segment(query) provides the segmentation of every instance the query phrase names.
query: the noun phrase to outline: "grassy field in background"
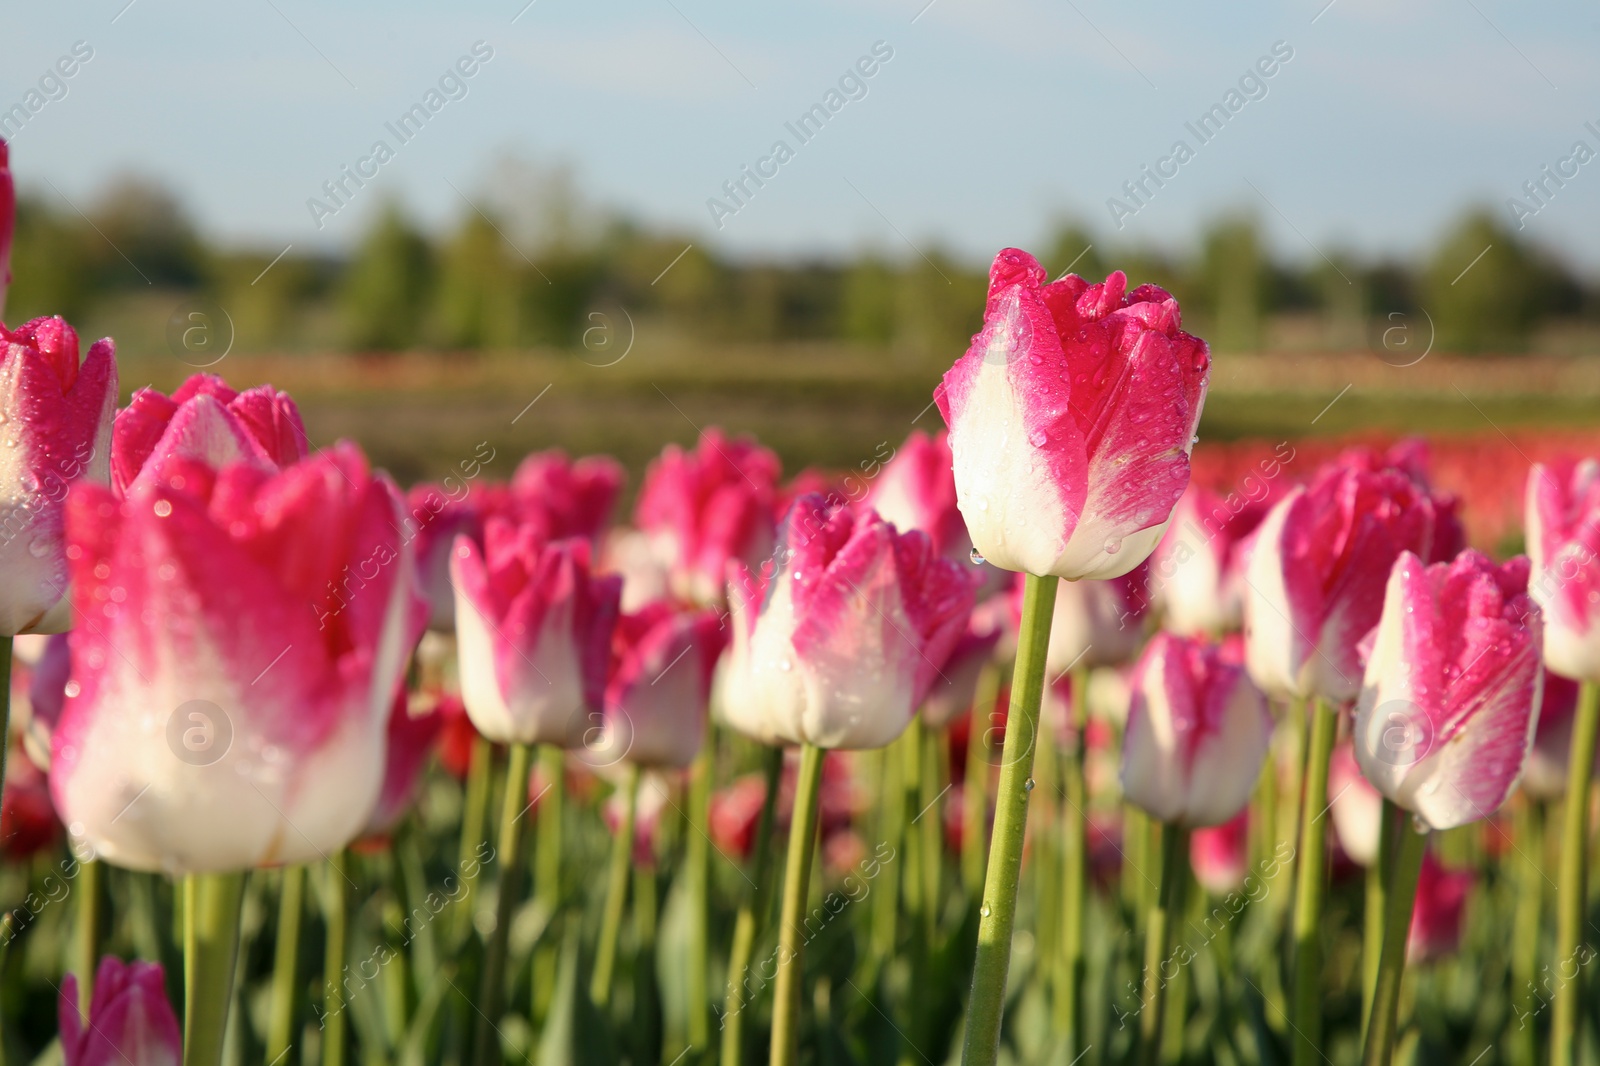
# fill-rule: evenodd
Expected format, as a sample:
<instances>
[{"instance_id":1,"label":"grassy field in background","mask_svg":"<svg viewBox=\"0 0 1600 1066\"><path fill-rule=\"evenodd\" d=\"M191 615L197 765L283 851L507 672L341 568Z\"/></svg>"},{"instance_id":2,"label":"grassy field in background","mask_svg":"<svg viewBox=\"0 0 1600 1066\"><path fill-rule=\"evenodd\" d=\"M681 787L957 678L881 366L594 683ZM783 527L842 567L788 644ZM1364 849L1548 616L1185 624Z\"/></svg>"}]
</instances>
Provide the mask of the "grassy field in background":
<instances>
[{"instance_id":1,"label":"grassy field in background","mask_svg":"<svg viewBox=\"0 0 1600 1066\"><path fill-rule=\"evenodd\" d=\"M403 482L444 475L485 440L499 452L491 476L508 477L517 458L528 451L560 446L575 454L605 452L616 455L636 476L667 441L691 442L706 425L755 434L779 453L790 473L809 463L842 470L873 454L880 442L899 443L914 426L933 431L943 424L930 402L932 389L951 360L837 345L716 346L635 344L618 362L626 337L589 349L466 355L410 353L385 356L231 354L209 369L239 388L269 380L298 399L314 443L353 438ZM1413 366L1392 366L1373 352L1343 354L1217 355L1201 432L1202 440L1279 439L1374 430L1393 433L1478 434L1501 430L1600 426L1600 361L1551 357L1453 357L1435 353ZM121 356L124 395L147 383L169 391L195 368L143 345Z\"/></svg>"}]
</instances>

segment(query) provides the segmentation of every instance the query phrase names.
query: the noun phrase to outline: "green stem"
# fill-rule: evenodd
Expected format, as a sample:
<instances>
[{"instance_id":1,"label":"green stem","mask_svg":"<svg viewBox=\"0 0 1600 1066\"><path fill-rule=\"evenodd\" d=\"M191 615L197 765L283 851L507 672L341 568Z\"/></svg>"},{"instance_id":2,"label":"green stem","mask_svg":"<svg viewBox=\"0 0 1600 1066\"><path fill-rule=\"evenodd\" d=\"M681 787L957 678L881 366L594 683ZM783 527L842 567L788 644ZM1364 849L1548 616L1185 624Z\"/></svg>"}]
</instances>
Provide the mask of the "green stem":
<instances>
[{"instance_id":1,"label":"green stem","mask_svg":"<svg viewBox=\"0 0 1600 1066\"><path fill-rule=\"evenodd\" d=\"M14 638L10 636L0 638L0 742L0 763L0 790L2 792L6 775L6 759L9 746L10 725L11 683Z\"/></svg>"},{"instance_id":2,"label":"green stem","mask_svg":"<svg viewBox=\"0 0 1600 1066\"><path fill-rule=\"evenodd\" d=\"M600 936L590 990L591 999L597 1007L604 1008L609 1004L620 930L626 907L629 875L631 869L637 805L638 768L628 764L626 778L622 786L625 805L623 819L613 839L608 887Z\"/></svg>"},{"instance_id":3,"label":"green stem","mask_svg":"<svg viewBox=\"0 0 1600 1066\"><path fill-rule=\"evenodd\" d=\"M1055 1005L1056 1026L1065 1036L1068 1055L1075 1055L1083 1041L1083 990L1086 971L1085 954L1088 826L1087 817L1087 792L1084 768L1086 714L1087 666L1074 666L1071 677L1071 731L1062 762L1065 796L1062 879L1061 978Z\"/></svg>"},{"instance_id":4,"label":"green stem","mask_svg":"<svg viewBox=\"0 0 1600 1066\"><path fill-rule=\"evenodd\" d=\"M98 860L79 863L77 883L78 901L77 910L78 934L74 944L75 952L74 971L77 976L80 1012L84 1018L88 1018L100 945L103 934L102 921L103 899L105 894L103 865Z\"/></svg>"},{"instance_id":5,"label":"green stem","mask_svg":"<svg viewBox=\"0 0 1600 1066\"><path fill-rule=\"evenodd\" d=\"M239 945L240 918L246 873L240 872L185 875L184 884L184 971L185 977L184 1066L220 1066Z\"/></svg>"},{"instance_id":6,"label":"green stem","mask_svg":"<svg viewBox=\"0 0 1600 1066\"><path fill-rule=\"evenodd\" d=\"M686 887L689 901L688 942L689 953L686 992L688 1015L686 1033L690 1047L703 1048L709 1044L709 978L708 973L709 905L709 816L714 745L714 734L708 734L705 744L691 767L687 814L692 826L685 839Z\"/></svg>"},{"instance_id":7,"label":"green stem","mask_svg":"<svg viewBox=\"0 0 1600 1066\"><path fill-rule=\"evenodd\" d=\"M1387 900L1397 836L1403 829L1401 820L1390 816L1391 812L1385 807L1380 815L1380 834L1378 851L1373 862L1366 870L1362 962L1363 969L1361 1034L1364 1041L1366 1024L1370 1020L1380 962L1387 911Z\"/></svg>"},{"instance_id":8,"label":"green stem","mask_svg":"<svg viewBox=\"0 0 1600 1066\"><path fill-rule=\"evenodd\" d=\"M493 762L493 747L490 741L479 733L474 735L465 792L460 842L458 871L462 878L462 894L455 906L451 941L458 949L470 934L475 907L475 888L480 874L479 851L484 841ZM468 868L478 871L470 878L464 874Z\"/></svg>"},{"instance_id":9,"label":"green stem","mask_svg":"<svg viewBox=\"0 0 1600 1066\"><path fill-rule=\"evenodd\" d=\"M347 957L349 903L347 889L348 851L340 850L329 857L326 871L324 897L324 914L326 930L324 965L324 995L323 1066L343 1066L346 1059L346 980L344 971Z\"/></svg>"},{"instance_id":10,"label":"green stem","mask_svg":"<svg viewBox=\"0 0 1600 1066\"><path fill-rule=\"evenodd\" d=\"M1337 710L1319 697L1313 710L1300 809L1300 840L1293 925L1294 969L1292 999L1293 1065L1312 1066L1322 1060L1322 973L1321 940L1326 887L1326 799L1329 762L1338 724Z\"/></svg>"},{"instance_id":11,"label":"green stem","mask_svg":"<svg viewBox=\"0 0 1600 1066\"><path fill-rule=\"evenodd\" d=\"M1546 836L1545 805L1525 794L1517 806L1516 838L1520 851L1517 882L1517 898L1511 949L1511 968L1513 984L1513 1012L1517 1020L1514 1037L1517 1053L1513 1060L1521 1066L1534 1066L1537 1060L1536 1030L1532 1020L1540 1008L1534 986L1538 965L1544 889L1543 882L1543 849Z\"/></svg>"},{"instance_id":12,"label":"green stem","mask_svg":"<svg viewBox=\"0 0 1600 1066\"><path fill-rule=\"evenodd\" d=\"M818 825L818 813L824 750L808 743L803 744L792 817L780 921L780 942L772 1021L769 1066L794 1066L798 1061L804 933L802 922L807 900Z\"/></svg>"},{"instance_id":13,"label":"green stem","mask_svg":"<svg viewBox=\"0 0 1600 1066\"><path fill-rule=\"evenodd\" d=\"M305 866L287 866L282 870L271 995L270 1017L267 1038L266 1063L275 1063L287 1058L287 1052L293 1043L300 986L298 979L300 934L302 921L305 874Z\"/></svg>"},{"instance_id":14,"label":"green stem","mask_svg":"<svg viewBox=\"0 0 1600 1066\"><path fill-rule=\"evenodd\" d=\"M975 899L981 895L985 877L988 848L987 833L988 813L989 739L1001 683L1000 668L991 662L982 667L971 712L963 793L962 873L964 886L968 896Z\"/></svg>"},{"instance_id":15,"label":"green stem","mask_svg":"<svg viewBox=\"0 0 1600 1066\"><path fill-rule=\"evenodd\" d=\"M546 744L538 751L538 764L544 787L537 814L535 867L536 872L535 901L552 924L562 901L562 832L565 802L565 755L561 748ZM555 937L547 937L535 950L532 968L533 1015L542 1025L556 987L560 960L559 943Z\"/></svg>"},{"instance_id":16,"label":"green stem","mask_svg":"<svg viewBox=\"0 0 1600 1066\"><path fill-rule=\"evenodd\" d=\"M922 837L923 883L924 902L927 909L927 929L930 947L937 932L942 881L944 822L941 800L946 786L944 767L945 733L924 729L922 741L922 793L919 805L920 817L919 825Z\"/></svg>"},{"instance_id":17,"label":"green stem","mask_svg":"<svg viewBox=\"0 0 1600 1066\"><path fill-rule=\"evenodd\" d=\"M1188 854L1189 830L1173 824L1156 822L1159 847L1158 898L1148 915L1146 925L1146 947L1140 1020L1140 1061L1147 1066L1154 1066L1159 1061L1166 1002L1166 986L1168 982L1164 970L1170 950L1174 927L1182 912L1189 873Z\"/></svg>"},{"instance_id":18,"label":"green stem","mask_svg":"<svg viewBox=\"0 0 1600 1066\"><path fill-rule=\"evenodd\" d=\"M513 743L510 747L498 835L496 860L500 866L495 925L486 945L479 998L476 1008L477 1022L474 1046L474 1060L478 1066L490 1066L499 1060L499 1031L497 1027L504 1001L506 964L510 926L521 896L522 847L527 825L522 816L526 808L531 752L529 744Z\"/></svg>"},{"instance_id":19,"label":"green stem","mask_svg":"<svg viewBox=\"0 0 1600 1066\"><path fill-rule=\"evenodd\" d=\"M1577 1061L1578 1021L1581 986L1581 955L1585 946L1583 926L1586 897L1585 873L1588 856L1588 819L1590 788L1600 716L1600 684L1585 680L1572 730L1557 895L1557 982L1552 1005L1551 1066L1572 1066ZM1564 967L1574 971L1570 980L1562 977Z\"/></svg>"},{"instance_id":20,"label":"green stem","mask_svg":"<svg viewBox=\"0 0 1600 1066\"><path fill-rule=\"evenodd\" d=\"M753 847L753 887L743 897L736 917L730 954L722 1029L721 1066L741 1066L743 1059L743 1016L747 1006L745 978L762 918L771 910L761 892L770 879L772 847L770 843L774 824L783 763L783 748L772 747L765 750L764 761L765 790L763 805Z\"/></svg>"},{"instance_id":21,"label":"green stem","mask_svg":"<svg viewBox=\"0 0 1600 1066\"><path fill-rule=\"evenodd\" d=\"M1416 831L1402 820L1408 816L1389 800L1384 800L1384 817L1399 822L1394 831L1397 838L1391 863L1392 877L1387 893L1382 948L1372 1007L1364 1044L1363 1066L1389 1066L1397 1032L1399 993L1405 965L1408 938L1420 870L1427 841L1426 833Z\"/></svg>"},{"instance_id":22,"label":"green stem","mask_svg":"<svg viewBox=\"0 0 1600 1066\"><path fill-rule=\"evenodd\" d=\"M634 1009L635 1063L657 1063L661 1061L660 1044L660 999L655 981L656 969L655 961L658 917L658 889L656 868L642 864L634 869L634 901L632 911L638 956L634 971Z\"/></svg>"},{"instance_id":23,"label":"green stem","mask_svg":"<svg viewBox=\"0 0 1600 1066\"><path fill-rule=\"evenodd\" d=\"M1058 578L1027 575L1015 671L1003 750L993 837L985 883L963 1051L964 1066L993 1066L998 1056L1020 869L1024 847L1029 789L1044 681L1046 655Z\"/></svg>"},{"instance_id":24,"label":"green stem","mask_svg":"<svg viewBox=\"0 0 1600 1066\"><path fill-rule=\"evenodd\" d=\"M894 956L898 935L898 915L900 907L902 854L905 850L906 806L904 788L905 764L899 753L898 742L876 752L881 768L880 835L884 843L895 855L897 861L889 863L880 875L871 904L870 925L870 945L874 971Z\"/></svg>"}]
</instances>

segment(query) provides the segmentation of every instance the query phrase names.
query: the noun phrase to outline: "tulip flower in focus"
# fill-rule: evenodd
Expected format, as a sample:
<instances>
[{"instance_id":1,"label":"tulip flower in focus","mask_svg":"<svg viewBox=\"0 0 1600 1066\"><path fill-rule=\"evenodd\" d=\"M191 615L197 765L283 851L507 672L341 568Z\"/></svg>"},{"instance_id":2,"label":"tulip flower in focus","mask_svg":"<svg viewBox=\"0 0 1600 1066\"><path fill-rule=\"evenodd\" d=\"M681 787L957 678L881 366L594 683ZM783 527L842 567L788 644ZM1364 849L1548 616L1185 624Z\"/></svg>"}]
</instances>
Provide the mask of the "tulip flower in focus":
<instances>
[{"instance_id":1,"label":"tulip flower in focus","mask_svg":"<svg viewBox=\"0 0 1600 1066\"><path fill-rule=\"evenodd\" d=\"M11 331L0 325L0 421L8 459L0 476L0 496L6 503L0 535L0 637L26 633L58 633L69 629L68 562L65 556L63 504L74 482L108 480L112 421L118 391L113 342L108 338L94 343L80 364L78 334L60 318L39 318Z\"/></svg>"},{"instance_id":2,"label":"tulip flower in focus","mask_svg":"<svg viewBox=\"0 0 1600 1066\"><path fill-rule=\"evenodd\" d=\"M693 452L670 444L648 469L635 512L636 525L650 537L652 548L669 573L672 592L680 598L703 603L721 603L728 563L733 560L753 568L773 549L774 509L780 465L776 455L747 438L728 439L713 427L705 431Z\"/></svg>"},{"instance_id":3,"label":"tulip flower in focus","mask_svg":"<svg viewBox=\"0 0 1600 1066\"><path fill-rule=\"evenodd\" d=\"M1309 485L1297 488L1273 507L1255 533L1246 572L1244 615L1248 666L1253 680L1267 692L1285 697L1318 696L1338 705L1352 701L1361 688L1361 662L1357 646L1382 614L1385 582L1396 557L1407 550L1428 561L1449 557L1459 546L1459 526L1450 510L1404 468L1380 465L1366 453L1357 453L1321 467Z\"/></svg>"},{"instance_id":4,"label":"tulip flower in focus","mask_svg":"<svg viewBox=\"0 0 1600 1066\"><path fill-rule=\"evenodd\" d=\"M1600 460L1588 459L1580 463L1533 465L1527 485L1526 528L1527 549L1532 563L1528 592L1545 613L1544 660L1553 671L1577 680L1600 682Z\"/></svg>"},{"instance_id":5,"label":"tulip flower in focus","mask_svg":"<svg viewBox=\"0 0 1600 1066\"><path fill-rule=\"evenodd\" d=\"M1383 797L1361 773L1352 745L1347 742L1334 748L1330 761L1328 783L1329 811L1339 844L1352 861L1363 867L1372 866L1377 860L1380 848Z\"/></svg>"},{"instance_id":6,"label":"tulip flower in focus","mask_svg":"<svg viewBox=\"0 0 1600 1066\"><path fill-rule=\"evenodd\" d=\"M1195 830L1190 837L1190 859L1197 882L1212 895L1223 896L1242 886L1248 871L1249 857L1249 829L1250 813L1247 806L1231 819L1220 825Z\"/></svg>"},{"instance_id":7,"label":"tulip flower in focus","mask_svg":"<svg viewBox=\"0 0 1600 1066\"><path fill-rule=\"evenodd\" d=\"M1459 948L1466 902L1476 881L1476 876L1471 870L1448 870L1429 852L1425 852L1420 870L1416 896L1408 937L1407 956L1411 963L1435 961L1455 953Z\"/></svg>"},{"instance_id":8,"label":"tulip flower in focus","mask_svg":"<svg viewBox=\"0 0 1600 1066\"><path fill-rule=\"evenodd\" d=\"M12 246L15 230L15 188L9 165L9 148L4 139L0 137L0 318L3 320L7 291L13 279L11 269Z\"/></svg>"},{"instance_id":9,"label":"tulip flower in focus","mask_svg":"<svg viewBox=\"0 0 1600 1066\"><path fill-rule=\"evenodd\" d=\"M1447 829L1490 816L1515 787L1537 723L1542 679L1539 651L1543 623L1527 592L1529 561L1521 556L1499 566L1472 549L1450 562L1427 566L1415 554L1404 552L1392 567L1356 713L1352 742L1363 774L1384 795L1434 829Z\"/></svg>"},{"instance_id":10,"label":"tulip flower in focus","mask_svg":"<svg viewBox=\"0 0 1600 1066\"><path fill-rule=\"evenodd\" d=\"M919 531L901 533L871 511L829 506L818 496L799 499L786 518L773 565L754 575L741 562L730 565L729 598L733 608L733 642L719 703L730 725L765 742L809 743L824 748L871 748L886 745L901 733L939 675L939 669L967 627L978 579L969 568L936 554L928 537Z\"/></svg>"},{"instance_id":11,"label":"tulip flower in focus","mask_svg":"<svg viewBox=\"0 0 1600 1066\"><path fill-rule=\"evenodd\" d=\"M445 716L436 705L413 714L407 694L402 690L397 693L388 719L386 735L386 765L379 797L365 830L367 834L380 836L389 833L407 813L415 800L422 776L437 740L446 723Z\"/></svg>"},{"instance_id":12,"label":"tulip flower in focus","mask_svg":"<svg viewBox=\"0 0 1600 1066\"><path fill-rule=\"evenodd\" d=\"M57 1003L63 1066L179 1066L183 1055L181 1031L166 992L164 972L159 963L137 961L126 964L114 956L105 956L97 967L87 1022L80 1017L77 977L70 973L64 975Z\"/></svg>"},{"instance_id":13,"label":"tulip flower in focus","mask_svg":"<svg viewBox=\"0 0 1600 1066\"><path fill-rule=\"evenodd\" d=\"M578 747L600 724L611 639L618 612L621 578L591 573L589 544L579 539L542 544L534 527L516 526L497 516L487 521L482 549L468 537L458 537L452 559L462 696L471 719L483 735L496 742Z\"/></svg>"},{"instance_id":14,"label":"tulip flower in focus","mask_svg":"<svg viewBox=\"0 0 1600 1066\"><path fill-rule=\"evenodd\" d=\"M1004 569L1077 580L1121 576L1145 560L1157 544L1189 480L1189 461L1207 385L1210 361L1206 343L1182 331L1177 301L1152 284L1127 291L1127 278L1119 270L1097 285L1071 274L1047 285L1045 269L1026 252L1006 248L993 263L983 329L934 394L949 428L959 506L974 545L984 559Z\"/></svg>"},{"instance_id":15,"label":"tulip flower in focus","mask_svg":"<svg viewBox=\"0 0 1600 1066\"><path fill-rule=\"evenodd\" d=\"M319 859L347 844L368 821L382 788L386 730L396 690L426 618L399 529L402 501L387 477L372 474L358 448L343 443L278 473L241 461L216 470L193 460L174 458L161 482L134 488L125 499L94 483L75 487L66 507L75 608L89 623L75 628L66 702L52 740L51 789L61 818L103 858L129 868L180 873L218 872Z\"/></svg>"},{"instance_id":16,"label":"tulip flower in focus","mask_svg":"<svg viewBox=\"0 0 1600 1066\"><path fill-rule=\"evenodd\" d=\"M241 460L271 471L289 466L308 455L308 440L298 408L289 396L266 384L239 393L214 374L194 374L168 397L148 386L134 392L128 407L117 413L112 431L111 468L113 490L124 495L138 482L150 485L162 479L164 467L175 458L198 460L216 468Z\"/></svg>"},{"instance_id":17,"label":"tulip flower in focus","mask_svg":"<svg viewBox=\"0 0 1600 1066\"><path fill-rule=\"evenodd\" d=\"M1172 522L1150 561L1150 598L1163 610L1166 627L1181 635L1218 635L1239 628L1243 619L1244 565L1246 540L1266 515L1266 506L1246 501L1235 511L1222 496L1193 483L1173 511Z\"/></svg>"},{"instance_id":18,"label":"tulip flower in focus","mask_svg":"<svg viewBox=\"0 0 1600 1066\"><path fill-rule=\"evenodd\" d=\"M639 612L622 615L616 625L611 672L606 691L603 734L586 744L586 760L603 766L625 761L647 769L686 769L704 744L711 675L724 644L726 629L715 611L684 612L660 601Z\"/></svg>"},{"instance_id":19,"label":"tulip flower in focus","mask_svg":"<svg viewBox=\"0 0 1600 1066\"><path fill-rule=\"evenodd\" d=\"M1542 698L1534 738L1525 763L1520 787L1536 800L1554 801L1565 795L1570 766L1570 747L1579 699L1579 683L1545 669L1544 673Z\"/></svg>"},{"instance_id":20,"label":"tulip flower in focus","mask_svg":"<svg viewBox=\"0 0 1600 1066\"><path fill-rule=\"evenodd\" d=\"M1214 644L1159 632L1149 645L1134 670L1121 776L1125 798L1161 821L1191 828L1221 825L1235 817L1248 803L1266 757L1273 724L1264 698L1239 666L1226 662Z\"/></svg>"}]
</instances>

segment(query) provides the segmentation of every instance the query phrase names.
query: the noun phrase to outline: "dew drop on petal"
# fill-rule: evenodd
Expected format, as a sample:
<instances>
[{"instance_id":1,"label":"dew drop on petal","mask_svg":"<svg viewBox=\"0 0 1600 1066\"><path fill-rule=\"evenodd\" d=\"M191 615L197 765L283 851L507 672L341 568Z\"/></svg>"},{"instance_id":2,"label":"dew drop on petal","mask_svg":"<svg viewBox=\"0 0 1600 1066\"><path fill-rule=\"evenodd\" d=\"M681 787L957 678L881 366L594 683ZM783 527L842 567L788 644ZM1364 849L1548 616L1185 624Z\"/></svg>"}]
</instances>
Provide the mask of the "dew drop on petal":
<instances>
[{"instance_id":1,"label":"dew drop on petal","mask_svg":"<svg viewBox=\"0 0 1600 1066\"><path fill-rule=\"evenodd\" d=\"M1029 442L1035 447L1044 447L1048 439L1043 430L1037 428L1029 432L1028 437Z\"/></svg>"},{"instance_id":2,"label":"dew drop on petal","mask_svg":"<svg viewBox=\"0 0 1600 1066\"><path fill-rule=\"evenodd\" d=\"M51 549L51 540L47 537L41 536L33 539L29 545L29 554L36 558L41 558L50 553Z\"/></svg>"},{"instance_id":3,"label":"dew drop on petal","mask_svg":"<svg viewBox=\"0 0 1600 1066\"><path fill-rule=\"evenodd\" d=\"M1104 544L1104 550L1106 554L1117 554L1120 550L1122 546L1122 541L1118 538L1108 538Z\"/></svg>"},{"instance_id":4,"label":"dew drop on petal","mask_svg":"<svg viewBox=\"0 0 1600 1066\"><path fill-rule=\"evenodd\" d=\"M969 558L972 563L976 565L982 565L985 561L983 556L977 548L972 548L969 553Z\"/></svg>"},{"instance_id":5,"label":"dew drop on petal","mask_svg":"<svg viewBox=\"0 0 1600 1066\"><path fill-rule=\"evenodd\" d=\"M69 680L64 687L63 691L66 697L71 698L77 697L81 691L81 685L75 680Z\"/></svg>"},{"instance_id":6,"label":"dew drop on petal","mask_svg":"<svg viewBox=\"0 0 1600 1066\"><path fill-rule=\"evenodd\" d=\"M172 511L172 505L170 501L163 499L155 502L153 509L154 514L158 517L166 517L170 515Z\"/></svg>"}]
</instances>

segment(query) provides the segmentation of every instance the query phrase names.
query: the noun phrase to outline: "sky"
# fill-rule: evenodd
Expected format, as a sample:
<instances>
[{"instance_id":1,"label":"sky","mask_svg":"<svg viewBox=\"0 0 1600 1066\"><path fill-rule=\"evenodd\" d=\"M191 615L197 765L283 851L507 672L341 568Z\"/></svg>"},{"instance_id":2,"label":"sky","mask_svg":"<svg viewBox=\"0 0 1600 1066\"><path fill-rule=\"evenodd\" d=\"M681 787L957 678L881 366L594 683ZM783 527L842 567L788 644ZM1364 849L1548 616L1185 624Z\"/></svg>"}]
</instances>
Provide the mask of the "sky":
<instances>
[{"instance_id":1,"label":"sky","mask_svg":"<svg viewBox=\"0 0 1600 1066\"><path fill-rule=\"evenodd\" d=\"M428 227L452 226L480 200L495 162L512 157L568 168L581 198L735 256L845 255L867 248L904 257L938 246L977 262L1006 245L1042 248L1056 224L1076 218L1104 241L1184 249L1219 211L1253 212L1278 254L1307 261L1339 253L1411 255L1428 246L1467 204L1480 203L1589 271L1600 272L1599 159L1579 163L1576 141L1600 154L1600 10L1568 0L1532 6L1501 0L1321 0L1200 5L1159 0L876 0L740 3L729 0L472 0L468 2L260 0L72 0L5 6L0 111L45 99L12 139L12 165L21 186L82 209L114 174L140 173L173 189L205 232L234 245L346 249L385 199L398 199ZM404 144L386 127L441 84L438 111ZM347 165L374 174L336 205L321 189ZM824 126L804 141L787 127L814 105L836 103ZM735 202L722 189L748 165L772 175ZM1521 188L1547 165L1570 174L1533 201ZM1204 141L1188 127L1218 104L1228 121ZM1131 198L1123 189L1147 167L1170 175ZM380 139L393 151L380 165L372 151ZM91 58L56 66L76 48Z\"/></svg>"}]
</instances>

